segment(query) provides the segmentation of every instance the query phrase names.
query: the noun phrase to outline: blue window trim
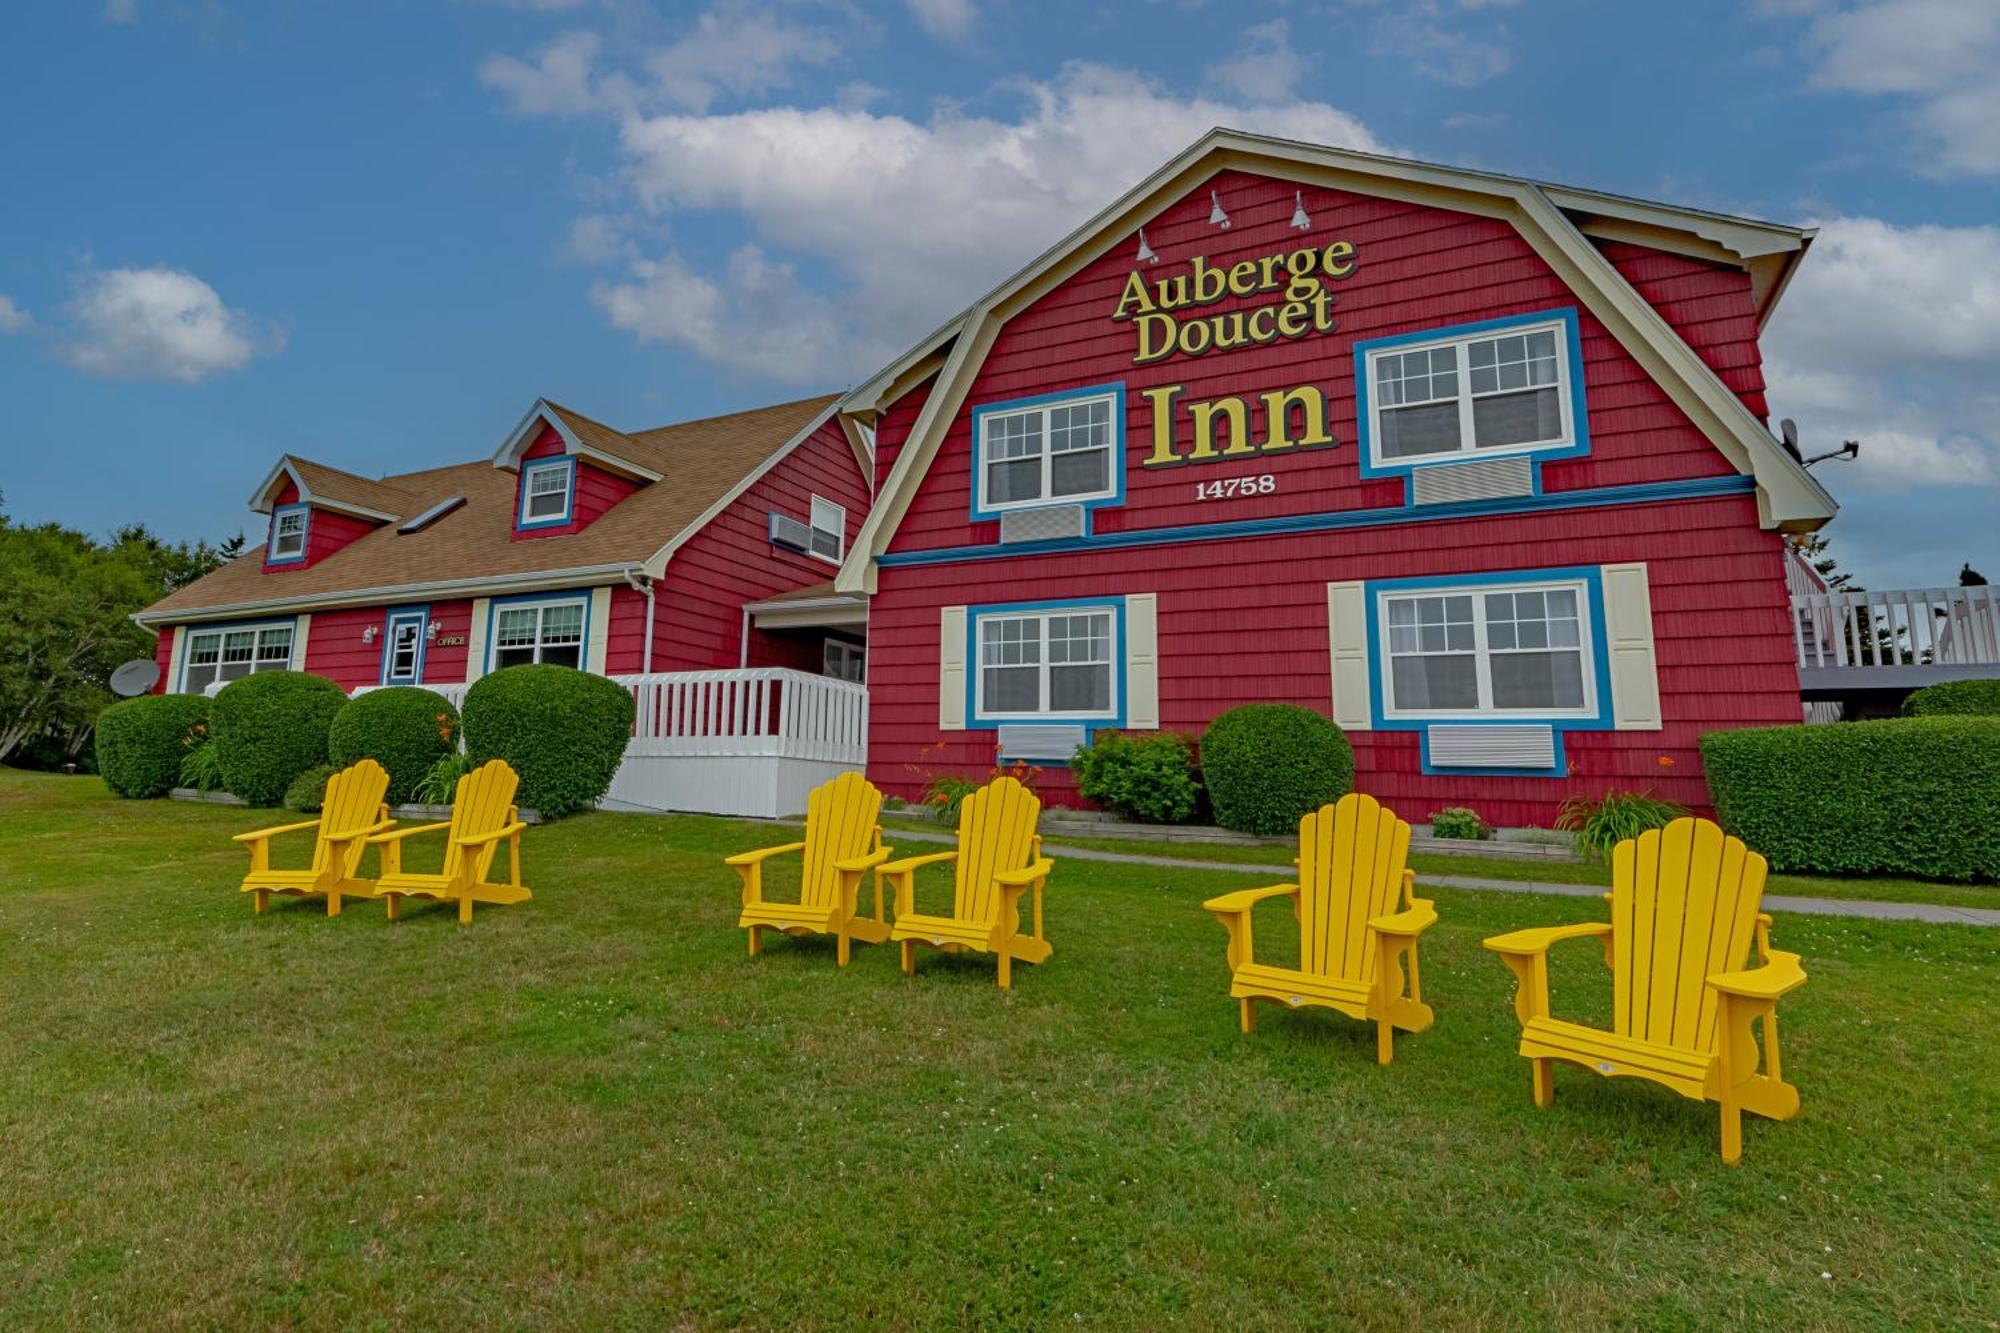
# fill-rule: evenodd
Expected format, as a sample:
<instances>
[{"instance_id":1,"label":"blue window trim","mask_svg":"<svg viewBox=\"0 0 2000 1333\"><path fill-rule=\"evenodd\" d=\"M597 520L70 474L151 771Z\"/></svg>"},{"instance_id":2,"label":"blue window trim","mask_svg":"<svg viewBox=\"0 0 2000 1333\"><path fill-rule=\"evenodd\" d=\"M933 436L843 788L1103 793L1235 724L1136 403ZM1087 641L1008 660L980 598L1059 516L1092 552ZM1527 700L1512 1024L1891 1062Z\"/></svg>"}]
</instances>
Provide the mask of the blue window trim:
<instances>
[{"instance_id":1,"label":"blue window trim","mask_svg":"<svg viewBox=\"0 0 2000 1333\"><path fill-rule=\"evenodd\" d=\"M965 718L967 730L993 730L1003 725L1078 725L1084 729L1086 741L1097 731L1124 727L1128 700L1127 677L1126 600L1120 596L1082 598L978 605L967 607L966 678ZM1074 609L1109 610L1114 615L1114 681L1116 693L1114 714L1103 717L1081 717L1052 713L994 715L982 714L978 706L978 685L980 672L979 637L980 619L991 616L1012 616Z\"/></svg>"},{"instance_id":2,"label":"blue window trim","mask_svg":"<svg viewBox=\"0 0 2000 1333\"><path fill-rule=\"evenodd\" d=\"M1528 569L1448 576L1423 576L1365 581L1364 588L1370 685L1371 725L1377 731L1419 731L1422 769L1425 774L1561 777L1568 773L1562 737L1569 731L1607 731L1613 729L1609 647L1607 642L1601 567L1592 565ZM1386 715L1387 685L1382 667L1380 603L1382 593L1422 592L1549 582L1581 582L1586 591L1595 711L1590 715L1544 718L1522 717L1503 712L1470 710L1460 715L1417 718L1391 718ZM1430 759L1429 728L1434 725L1513 725L1552 729L1556 740L1554 762L1550 769L1445 768L1434 766Z\"/></svg>"},{"instance_id":3,"label":"blue window trim","mask_svg":"<svg viewBox=\"0 0 2000 1333\"><path fill-rule=\"evenodd\" d=\"M579 669L588 670L592 589L582 588L490 598L482 674L491 673L496 648L495 633L498 612L506 607L526 604L554 604L569 601L580 601L584 609L579 646Z\"/></svg>"},{"instance_id":4,"label":"blue window trim","mask_svg":"<svg viewBox=\"0 0 2000 1333\"><path fill-rule=\"evenodd\" d=\"M279 567L305 563L309 554L312 507L308 501L274 507L272 511L264 564L268 566ZM298 554L280 557L275 554L275 546L280 518L291 513L304 513L305 525Z\"/></svg>"},{"instance_id":5,"label":"blue window trim","mask_svg":"<svg viewBox=\"0 0 2000 1333\"><path fill-rule=\"evenodd\" d=\"M1703 478L1551 492L1540 495L1422 506L1360 508L1272 518L1163 526L1036 542L947 547L884 553L873 558L882 567L933 565L1099 550L1130 549L1204 541L1279 536L1328 531L1350 530L1457 519L1714 498L1755 493L1755 477L1733 474Z\"/></svg>"},{"instance_id":6,"label":"blue window trim","mask_svg":"<svg viewBox=\"0 0 2000 1333\"><path fill-rule=\"evenodd\" d=\"M1590 448L1578 313L1575 307L1563 307L1532 313L1359 341L1353 347L1357 422L1357 445L1360 476L1365 479L1404 478L1408 502L1413 473L1424 468L1460 465L1493 458L1522 457L1531 461L1533 495L1541 496L1541 466L1544 462L1588 455ZM1377 462L1374 457L1372 383L1367 362L1371 354L1399 347L1420 345L1551 322L1563 325L1571 440L1568 444L1495 450L1491 453Z\"/></svg>"},{"instance_id":7,"label":"blue window trim","mask_svg":"<svg viewBox=\"0 0 2000 1333\"><path fill-rule=\"evenodd\" d=\"M1124 505L1126 496L1126 382L1116 381L1092 386L982 404L971 410L970 420L973 461L968 510L973 521L997 521L1003 513L1028 511L1038 508L1078 505L1085 510L1086 533L1091 510ZM983 499L986 471L983 449L984 418L1023 409L1109 395L1113 400L1110 469L1113 494L1086 500L1048 499L1037 502L987 506Z\"/></svg>"},{"instance_id":8,"label":"blue window trim","mask_svg":"<svg viewBox=\"0 0 2000 1333\"><path fill-rule=\"evenodd\" d=\"M417 685L423 682L430 607L426 604L411 604L389 608L385 616L383 631L383 649L378 681L380 685L400 684ZM416 619L418 626L414 676L407 680L392 680L390 676L395 627L398 621Z\"/></svg>"},{"instance_id":9,"label":"blue window trim","mask_svg":"<svg viewBox=\"0 0 2000 1333\"><path fill-rule=\"evenodd\" d=\"M258 630L286 625L292 632L291 654L295 657L297 653L297 636L298 616L290 616L243 621L183 623L175 628L181 637L175 645L175 654L179 660L179 674L173 691L177 693L186 693L186 679L192 635L215 632L224 633L247 630Z\"/></svg>"},{"instance_id":10,"label":"blue window trim","mask_svg":"<svg viewBox=\"0 0 2000 1333\"><path fill-rule=\"evenodd\" d=\"M530 531L570 524L573 518L576 498L576 471L574 454L523 460L518 475L515 532ZM528 479L530 472L559 465L566 468L566 495L564 509L560 516L529 520L526 513L528 498Z\"/></svg>"}]
</instances>

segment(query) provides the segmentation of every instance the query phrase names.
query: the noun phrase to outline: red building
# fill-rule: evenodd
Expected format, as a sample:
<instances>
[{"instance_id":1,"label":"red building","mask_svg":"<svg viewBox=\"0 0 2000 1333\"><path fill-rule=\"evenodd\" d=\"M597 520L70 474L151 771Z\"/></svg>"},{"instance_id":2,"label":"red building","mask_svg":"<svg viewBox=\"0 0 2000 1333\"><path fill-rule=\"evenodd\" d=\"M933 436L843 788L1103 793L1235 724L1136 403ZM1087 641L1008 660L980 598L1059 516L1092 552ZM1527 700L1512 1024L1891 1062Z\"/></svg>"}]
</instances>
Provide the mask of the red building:
<instances>
[{"instance_id":1,"label":"red building","mask_svg":"<svg viewBox=\"0 0 2000 1333\"><path fill-rule=\"evenodd\" d=\"M858 677L865 624L860 599L837 597L826 587L869 508L871 465L866 438L824 397L627 434L546 401L537 402L491 458L373 480L290 456L282 457L250 497L251 509L270 518L263 548L172 594L136 617L157 632L161 691L199 691L259 670L290 667L323 675L348 688L389 684L454 685L507 665L550 661L610 675L763 665ZM822 609L811 626L760 627L757 604L786 594Z\"/></svg>"},{"instance_id":2,"label":"red building","mask_svg":"<svg viewBox=\"0 0 2000 1333\"><path fill-rule=\"evenodd\" d=\"M1548 824L1565 796L1634 787L1703 806L1697 739L1707 729L1801 720L1783 535L1823 525L1835 506L1767 428L1758 334L1811 237L1799 229L1508 178L1217 130L844 400L842 416L874 432L877 499L836 584L869 599L870 777L909 797L932 771L982 772L997 756L1045 763L1044 789L1065 797L1069 749L1097 728L1198 730L1241 701L1286 700L1329 713L1353 740L1361 785L1413 819L1464 802L1499 824Z\"/></svg>"}]
</instances>

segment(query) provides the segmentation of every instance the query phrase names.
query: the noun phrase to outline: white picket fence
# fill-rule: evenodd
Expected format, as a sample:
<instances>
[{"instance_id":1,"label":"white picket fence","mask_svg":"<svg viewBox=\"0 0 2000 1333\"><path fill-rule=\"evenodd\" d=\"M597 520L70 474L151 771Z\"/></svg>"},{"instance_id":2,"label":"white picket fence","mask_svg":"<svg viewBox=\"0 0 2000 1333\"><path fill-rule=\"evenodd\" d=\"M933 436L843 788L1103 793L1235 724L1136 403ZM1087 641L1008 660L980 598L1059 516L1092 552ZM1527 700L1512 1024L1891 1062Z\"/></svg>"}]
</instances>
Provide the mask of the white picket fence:
<instances>
[{"instance_id":1,"label":"white picket fence","mask_svg":"<svg viewBox=\"0 0 2000 1333\"><path fill-rule=\"evenodd\" d=\"M1950 669L1991 665L2000 667L2000 587L1979 586L1913 590L1857 591L1794 591L1791 598L1800 669L1937 668L1939 678L1966 673Z\"/></svg>"},{"instance_id":2,"label":"white picket fence","mask_svg":"<svg viewBox=\"0 0 2000 1333\"><path fill-rule=\"evenodd\" d=\"M601 809L630 811L672 811L762 817L802 813L810 789L842 772L862 770L866 763L867 693L861 685L779 667L611 676L634 694L634 733ZM432 683L424 686L461 707L468 687L465 683Z\"/></svg>"}]
</instances>

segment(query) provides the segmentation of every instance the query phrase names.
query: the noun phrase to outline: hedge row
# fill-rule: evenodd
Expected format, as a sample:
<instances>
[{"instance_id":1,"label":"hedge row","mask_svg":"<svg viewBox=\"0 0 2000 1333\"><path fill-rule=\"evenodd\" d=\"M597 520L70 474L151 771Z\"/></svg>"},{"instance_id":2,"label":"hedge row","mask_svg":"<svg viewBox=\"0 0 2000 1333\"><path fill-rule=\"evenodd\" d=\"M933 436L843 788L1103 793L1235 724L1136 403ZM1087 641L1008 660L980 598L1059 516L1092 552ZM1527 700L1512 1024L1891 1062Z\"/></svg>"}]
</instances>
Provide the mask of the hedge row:
<instances>
[{"instance_id":1,"label":"hedge row","mask_svg":"<svg viewBox=\"0 0 2000 1333\"><path fill-rule=\"evenodd\" d=\"M1909 716L1961 715L2000 716L2000 679L1985 679L1941 683L1915 691L1904 701L1903 710Z\"/></svg>"},{"instance_id":2,"label":"hedge row","mask_svg":"<svg viewBox=\"0 0 2000 1333\"><path fill-rule=\"evenodd\" d=\"M1859 875L1890 874L1945 880L2000 880L2000 718L1930 716L1818 726L1793 726L1708 733L1700 740L1709 789L1721 822L1780 870Z\"/></svg>"},{"instance_id":3,"label":"hedge row","mask_svg":"<svg viewBox=\"0 0 2000 1333\"><path fill-rule=\"evenodd\" d=\"M480 678L467 692L464 710L466 754L475 765L499 757L519 774L518 803L549 819L563 818L601 799L615 775L631 735L636 706L630 693L614 681L570 668L551 665L526 665L508 668Z\"/></svg>"},{"instance_id":4,"label":"hedge row","mask_svg":"<svg viewBox=\"0 0 2000 1333\"><path fill-rule=\"evenodd\" d=\"M381 764L389 775L388 799L394 802L412 799L418 785L444 755L457 750L460 722L458 710L436 692L411 685L372 690L349 701L333 718L328 733L328 759L336 770L368 757Z\"/></svg>"},{"instance_id":5,"label":"hedge row","mask_svg":"<svg viewBox=\"0 0 2000 1333\"><path fill-rule=\"evenodd\" d=\"M182 764L189 749L204 742L204 731L210 715L210 700L199 695L149 695L125 700L107 707L97 719L95 744L100 774L112 791L123 797L144 799L162 796L179 784Z\"/></svg>"}]
</instances>

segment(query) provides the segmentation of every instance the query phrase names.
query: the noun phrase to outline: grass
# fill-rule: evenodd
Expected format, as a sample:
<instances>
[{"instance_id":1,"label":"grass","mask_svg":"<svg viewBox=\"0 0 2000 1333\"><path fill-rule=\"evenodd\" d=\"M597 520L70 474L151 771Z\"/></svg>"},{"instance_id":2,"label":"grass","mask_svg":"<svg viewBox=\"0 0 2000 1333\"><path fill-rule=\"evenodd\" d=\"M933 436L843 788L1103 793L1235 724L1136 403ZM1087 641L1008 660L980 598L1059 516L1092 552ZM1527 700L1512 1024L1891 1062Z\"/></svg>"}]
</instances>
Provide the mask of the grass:
<instances>
[{"instance_id":1,"label":"grass","mask_svg":"<svg viewBox=\"0 0 2000 1333\"><path fill-rule=\"evenodd\" d=\"M1058 868L1047 909L1057 956L999 993L989 964L928 954L906 979L889 949L864 947L841 973L826 942L777 941L747 960L723 853L773 840L770 828L691 818L589 816L529 832L525 859L535 901L458 927L445 909L419 908L394 928L368 903L331 920L300 902L258 918L233 890L245 858L226 836L260 820L254 811L112 800L97 781L0 773L0 1322L21 1327L827 1326L1346 1327L1990 1327L2000 1300L1994 1029L2000 957L1990 930L1800 917L1780 921L1779 945L1803 952L1812 981L1784 1004L1786 1063L1806 1102L1793 1123L1749 1122L1744 1166L1720 1164L1715 1111L1653 1087L1560 1070L1555 1108L1533 1110L1502 969L1477 943L1495 930L1575 918L1573 900L1442 890L1422 967L1440 1021L1378 1069L1369 1030L1326 1013L1272 1013L1245 1039L1225 994L1221 934L1198 904L1242 877L1073 861ZM1605 1007L1603 974L1586 945L1555 960L1557 1010L1588 1017ZM1288 915L1259 915L1260 948L1281 957Z\"/></svg>"},{"instance_id":2,"label":"grass","mask_svg":"<svg viewBox=\"0 0 2000 1333\"><path fill-rule=\"evenodd\" d=\"M1962 884L1889 877L1853 878L1792 874L1772 874L1767 891L1773 894L1869 901L1931 903L1945 906L2000 909L2000 885ZM1417 851L1409 860L1420 876L1448 876L1609 886L1609 869L1599 864L1544 859ZM1050 848L1066 846L1110 852L1232 864L1290 866L1297 849L1282 843L1198 843L1060 834L1044 838ZM884 822L891 829L942 831L935 819L892 814Z\"/></svg>"}]
</instances>

